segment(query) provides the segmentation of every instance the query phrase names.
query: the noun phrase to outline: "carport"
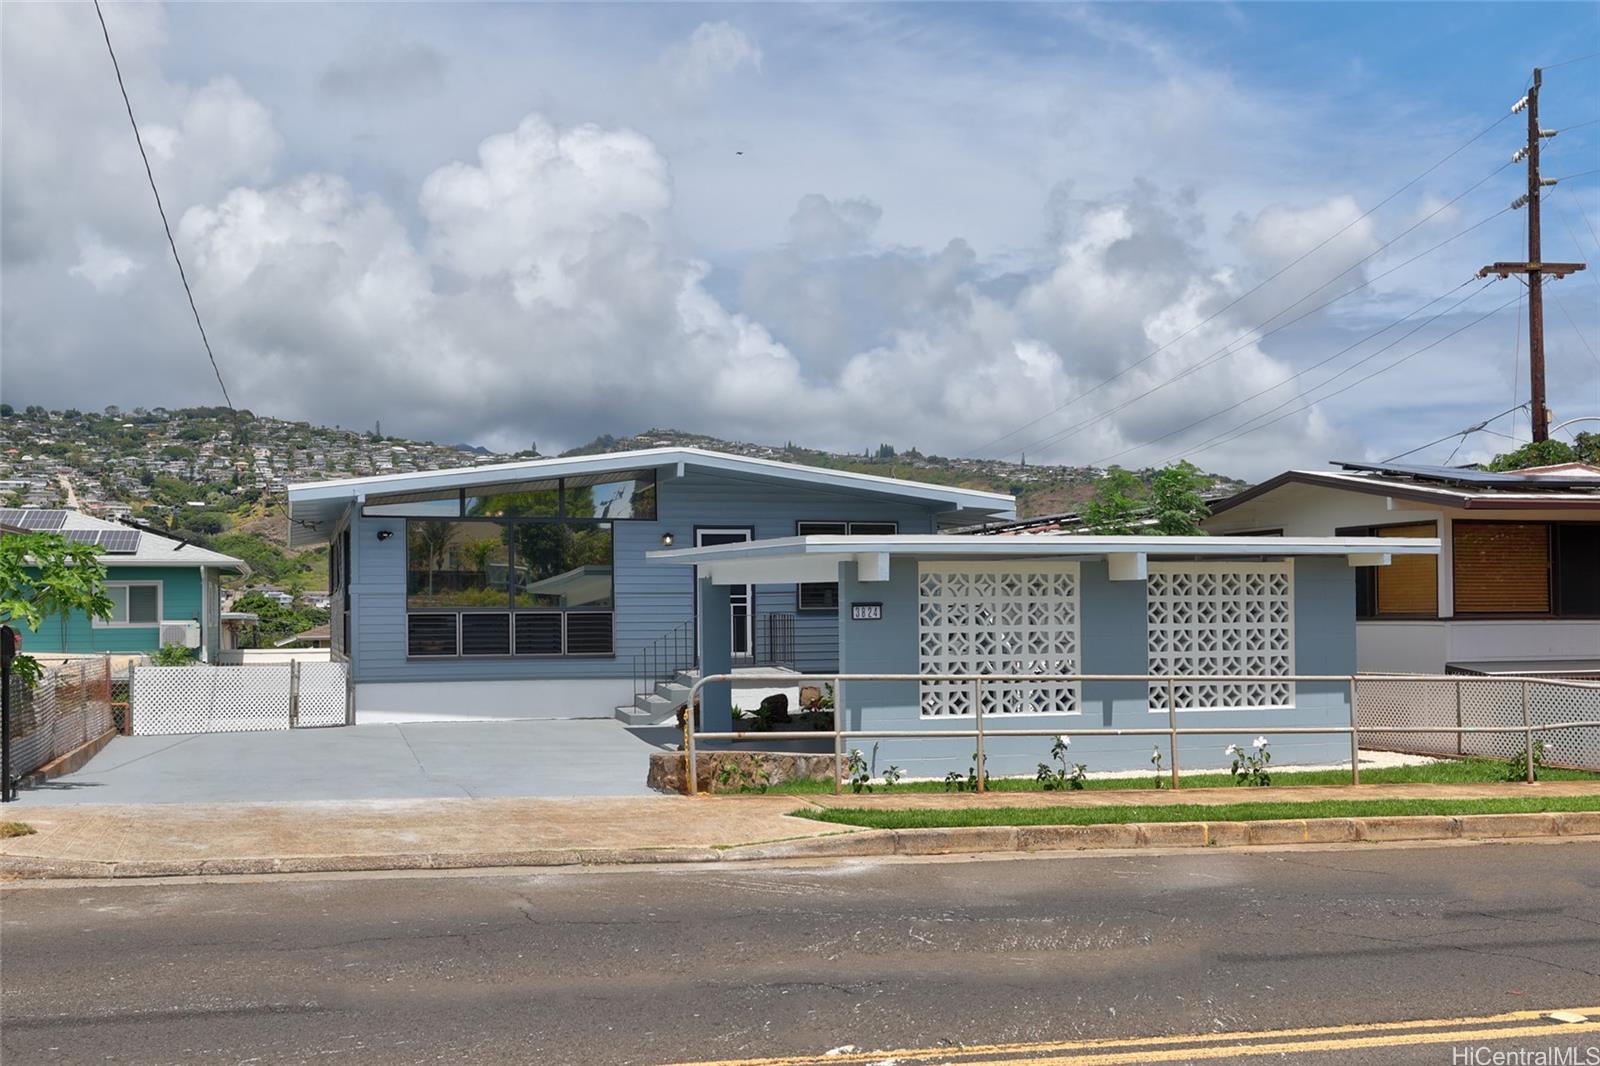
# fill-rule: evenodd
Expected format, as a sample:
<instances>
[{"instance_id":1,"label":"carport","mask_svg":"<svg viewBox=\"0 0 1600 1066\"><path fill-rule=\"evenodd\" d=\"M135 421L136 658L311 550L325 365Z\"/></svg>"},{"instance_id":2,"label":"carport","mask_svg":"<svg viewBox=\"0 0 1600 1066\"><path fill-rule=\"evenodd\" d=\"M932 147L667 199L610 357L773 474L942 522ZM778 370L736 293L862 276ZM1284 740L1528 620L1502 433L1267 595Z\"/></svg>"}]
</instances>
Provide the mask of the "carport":
<instances>
[{"instance_id":1,"label":"carport","mask_svg":"<svg viewBox=\"0 0 1600 1066\"><path fill-rule=\"evenodd\" d=\"M674 729L630 729L606 719L356 725L333 729L116 737L80 771L20 792L17 806L36 805L390 800L444 798L626 796L651 795L645 784L650 753L679 736Z\"/></svg>"}]
</instances>

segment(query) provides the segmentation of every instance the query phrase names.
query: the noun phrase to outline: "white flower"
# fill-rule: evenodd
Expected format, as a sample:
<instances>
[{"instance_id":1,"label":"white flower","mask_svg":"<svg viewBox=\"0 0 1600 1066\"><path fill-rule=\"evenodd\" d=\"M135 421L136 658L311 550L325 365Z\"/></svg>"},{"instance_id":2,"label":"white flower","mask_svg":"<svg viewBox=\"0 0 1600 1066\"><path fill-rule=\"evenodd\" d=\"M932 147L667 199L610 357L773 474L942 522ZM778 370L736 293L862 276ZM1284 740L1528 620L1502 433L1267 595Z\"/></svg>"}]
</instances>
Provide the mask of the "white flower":
<instances>
[{"instance_id":1,"label":"white flower","mask_svg":"<svg viewBox=\"0 0 1600 1066\"><path fill-rule=\"evenodd\" d=\"M1230 756L1235 756L1239 754L1240 750L1237 744L1229 744L1225 749L1225 755Z\"/></svg>"},{"instance_id":2,"label":"white flower","mask_svg":"<svg viewBox=\"0 0 1600 1066\"><path fill-rule=\"evenodd\" d=\"M1253 747L1258 751L1259 751L1267 747L1269 742L1265 736L1258 736L1253 742Z\"/></svg>"},{"instance_id":3,"label":"white flower","mask_svg":"<svg viewBox=\"0 0 1600 1066\"><path fill-rule=\"evenodd\" d=\"M1071 742L1070 735L1063 734L1058 736L1057 740L1060 745L1064 747L1069 747Z\"/></svg>"}]
</instances>

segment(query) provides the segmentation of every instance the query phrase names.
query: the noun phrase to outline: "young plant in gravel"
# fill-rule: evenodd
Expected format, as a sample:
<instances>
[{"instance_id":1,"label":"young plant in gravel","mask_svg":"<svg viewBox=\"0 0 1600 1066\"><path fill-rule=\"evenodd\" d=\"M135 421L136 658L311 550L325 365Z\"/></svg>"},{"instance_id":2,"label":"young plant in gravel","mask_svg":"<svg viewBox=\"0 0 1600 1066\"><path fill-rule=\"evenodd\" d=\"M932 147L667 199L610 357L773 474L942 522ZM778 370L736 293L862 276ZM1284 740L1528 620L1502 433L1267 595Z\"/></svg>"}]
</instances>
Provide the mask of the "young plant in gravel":
<instances>
[{"instance_id":1,"label":"young plant in gravel","mask_svg":"<svg viewBox=\"0 0 1600 1066\"><path fill-rule=\"evenodd\" d=\"M1069 736L1063 734L1054 738L1050 755L1057 765L1053 767L1050 763L1042 762L1037 765L1036 780L1045 791L1080 790L1085 787L1086 773L1086 763L1069 764L1066 757L1071 742Z\"/></svg>"},{"instance_id":2,"label":"young plant in gravel","mask_svg":"<svg viewBox=\"0 0 1600 1066\"><path fill-rule=\"evenodd\" d=\"M1271 782L1269 741L1263 736L1258 736L1252 743L1250 751L1235 744L1229 744L1224 753L1232 758L1231 773L1236 785L1253 786L1269 786Z\"/></svg>"},{"instance_id":3,"label":"young plant in gravel","mask_svg":"<svg viewBox=\"0 0 1600 1066\"><path fill-rule=\"evenodd\" d=\"M882 774L885 791L891 790L903 777L903 770L899 767L895 765L890 765Z\"/></svg>"},{"instance_id":4,"label":"young plant in gravel","mask_svg":"<svg viewBox=\"0 0 1600 1066\"><path fill-rule=\"evenodd\" d=\"M846 766L852 791L858 794L864 791L869 792L873 791L869 766L862 752L858 749L851 749L847 755Z\"/></svg>"}]
</instances>

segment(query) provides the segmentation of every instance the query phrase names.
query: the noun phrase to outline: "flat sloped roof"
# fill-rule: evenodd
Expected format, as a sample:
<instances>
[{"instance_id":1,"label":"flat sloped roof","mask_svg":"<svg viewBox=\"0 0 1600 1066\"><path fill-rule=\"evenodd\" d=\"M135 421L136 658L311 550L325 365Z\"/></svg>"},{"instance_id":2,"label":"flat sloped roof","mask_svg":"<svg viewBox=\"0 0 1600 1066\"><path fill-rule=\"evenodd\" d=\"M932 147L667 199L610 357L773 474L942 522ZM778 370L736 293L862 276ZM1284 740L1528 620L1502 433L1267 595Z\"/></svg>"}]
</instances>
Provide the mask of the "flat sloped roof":
<instances>
[{"instance_id":1,"label":"flat sloped roof","mask_svg":"<svg viewBox=\"0 0 1600 1066\"><path fill-rule=\"evenodd\" d=\"M849 494L888 497L926 504L949 516L945 524L970 524L994 517L1009 518L1015 514L1015 498L1009 495L736 455L695 448L667 447L571 457L531 460L444 470L426 471L293 484L288 487L292 546L325 541L333 524L351 501L371 495L483 486L512 481L588 475L646 469L690 468L757 480L777 480Z\"/></svg>"}]
</instances>

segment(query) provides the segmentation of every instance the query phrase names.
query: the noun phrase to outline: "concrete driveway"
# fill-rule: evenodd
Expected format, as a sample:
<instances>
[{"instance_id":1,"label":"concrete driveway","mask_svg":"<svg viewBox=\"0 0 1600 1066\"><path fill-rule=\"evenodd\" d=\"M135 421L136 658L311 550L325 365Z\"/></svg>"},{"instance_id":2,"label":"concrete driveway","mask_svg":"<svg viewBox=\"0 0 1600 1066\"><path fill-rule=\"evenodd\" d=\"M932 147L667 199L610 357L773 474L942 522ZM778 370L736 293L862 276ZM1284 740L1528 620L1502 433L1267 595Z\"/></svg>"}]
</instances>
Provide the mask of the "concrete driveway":
<instances>
[{"instance_id":1,"label":"concrete driveway","mask_svg":"<svg viewBox=\"0 0 1600 1066\"><path fill-rule=\"evenodd\" d=\"M645 736L667 742L674 730L629 730L611 719L361 725L338 728L153 737L116 737L80 771L20 792L17 806L87 803L191 803L503 797L635 796L652 794L645 784L649 753L657 749Z\"/></svg>"}]
</instances>

